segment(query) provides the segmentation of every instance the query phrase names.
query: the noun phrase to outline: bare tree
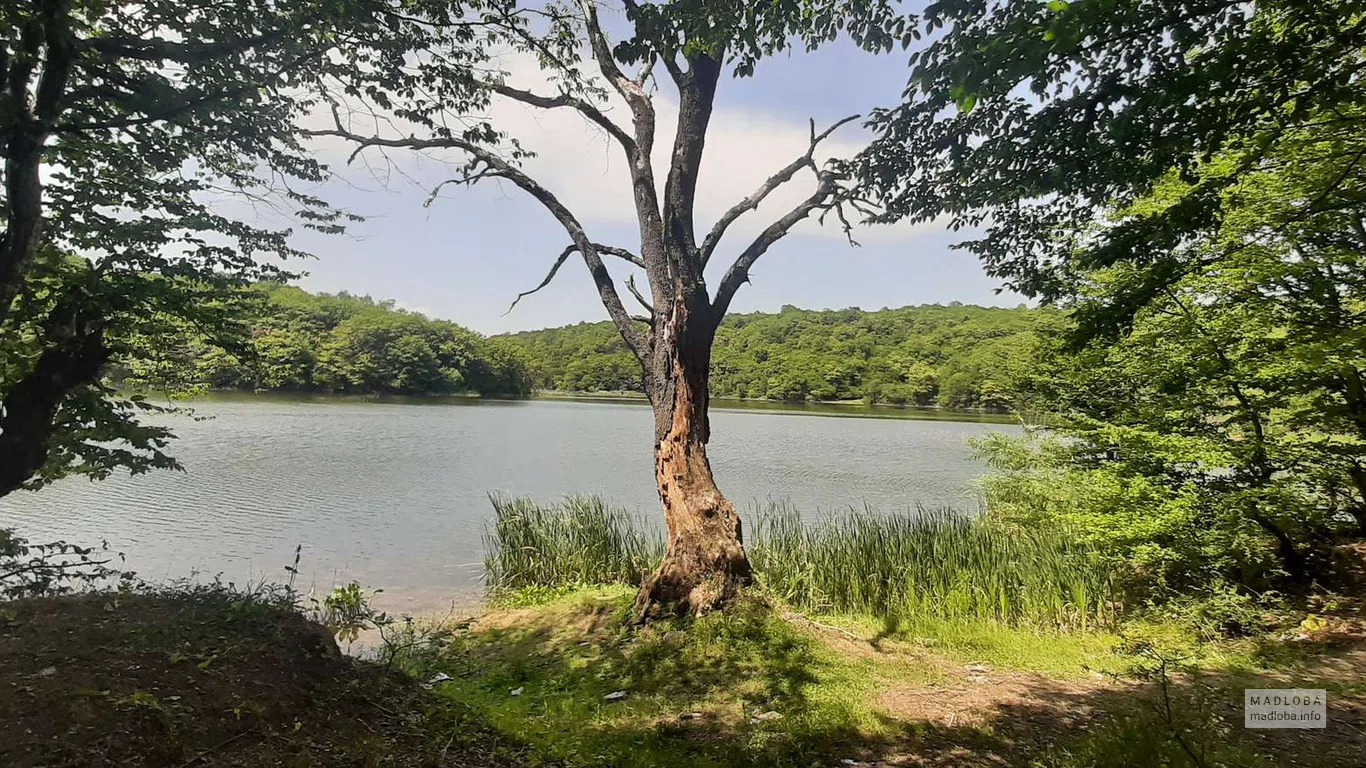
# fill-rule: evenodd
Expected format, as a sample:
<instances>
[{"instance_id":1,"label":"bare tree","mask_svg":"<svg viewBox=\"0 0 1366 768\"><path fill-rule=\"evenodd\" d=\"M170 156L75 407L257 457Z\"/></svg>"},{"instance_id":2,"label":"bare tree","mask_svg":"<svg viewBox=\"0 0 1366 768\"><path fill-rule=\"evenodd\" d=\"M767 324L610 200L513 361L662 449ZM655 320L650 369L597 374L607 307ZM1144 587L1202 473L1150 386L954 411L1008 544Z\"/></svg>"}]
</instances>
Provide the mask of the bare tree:
<instances>
[{"instance_id":1,"label":"bare tree","mask_svg":"<svg viewBox=\"0 0 1366 768\"><path fill-rule=\"evenodd\" d=\"M812 122L807 150L724 213L699 241L694 219L697 185L718 82L728 63L746 73L754 61L807 34L814 42L826 39L840 18L840 4L819 3L830 15L814 22L797 14L778 19L764 38L763 3L750 8L737 3L735 17L717 18L718 9L680 10L674 4L625 7L635 36L612 47L591 0L581 0L577 11L554 16L554 24L572 32L572 43L557 45L545 42L567 37L548 33L534 38L523 26L508 33L507 39L536 55L558 84L559 92L549 96L508 86L499 76L483 84L491 94L537 108L574 110L607 133L626 157L640 238L638 253L597 243L562 200L480 137L440 130L425 138L366 134L352 129L353 115L335 109L336 127L314 133L351 139L358 148L455 149L468 159L461 176L446 183L473 183L492 178L506 179L536 199L564 228L570 240L542 282L519 299L548 285L564 262L576 251L587 266L605 309L642 370L644 390L654 410L655 477L668 526L668 547L661 565L640 589L636 606L639 617L666 610L695 615L725 603L752 579L735 508L716 486L707 453L710 356L717 327L757 260L804 218L834 212L848 233L849 225L841 206L860 204L840 173L815 161L817 146L837 128L859 117L850 116L819 132ZM766 227L737 254L712 293L703 275L731 225L805 170L815 176L811 194ZM673 147L661 192L652 155L656 138L657 112L651 88L656 65L662 66L677 91L679 112ZM624 284L645 314L631 314L603 259L619 258L644 271L650 296L638 291L633 276ZM631 126L618 125L602 109L602 81L629 106ZM873 42L855 33L866 48L883 48L889 23L885 19L864 29L882 31ZM595 73L579 75L579 64Z\"/></svg>"}]
</instances>

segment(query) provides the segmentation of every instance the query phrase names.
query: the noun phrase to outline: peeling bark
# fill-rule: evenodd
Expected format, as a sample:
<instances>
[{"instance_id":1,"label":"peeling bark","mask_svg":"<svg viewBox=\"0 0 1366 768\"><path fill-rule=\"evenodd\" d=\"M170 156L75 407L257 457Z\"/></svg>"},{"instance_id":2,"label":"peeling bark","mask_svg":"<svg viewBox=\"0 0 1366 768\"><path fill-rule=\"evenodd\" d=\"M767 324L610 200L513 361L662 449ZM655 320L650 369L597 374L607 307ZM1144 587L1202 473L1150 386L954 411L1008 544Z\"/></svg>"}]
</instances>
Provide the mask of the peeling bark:
<instances>
[{"instance_id":1,"label":"peeling bark","mask_svg":"<svg viewBox=\"0 0 1366 768\"><path fill-rule=\"evenodd\" d=\"M668 538L665 556L656 572L641 586L634 609L638 620L671 613L697 616L726 604L753 579L742 541L741 523L732 503L724 497L715 482L705 448L709 438L708 405L708 372L714 327L705 311L696 315L689 311L689 303L681 298L674 302L675 312L662 337L669 339L657 381L666 384L652 391L656 422L655 461L657 488L666 518Z\"/></svg>"}]
</instances>

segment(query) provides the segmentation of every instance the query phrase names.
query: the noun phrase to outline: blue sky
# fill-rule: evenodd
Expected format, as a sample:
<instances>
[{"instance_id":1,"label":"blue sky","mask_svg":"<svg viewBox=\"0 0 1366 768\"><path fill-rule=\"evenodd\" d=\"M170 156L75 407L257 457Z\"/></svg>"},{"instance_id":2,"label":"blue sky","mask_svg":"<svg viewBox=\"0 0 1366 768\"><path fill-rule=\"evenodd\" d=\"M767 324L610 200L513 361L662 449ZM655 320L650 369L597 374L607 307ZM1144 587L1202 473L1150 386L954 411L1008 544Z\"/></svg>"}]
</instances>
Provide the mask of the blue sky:
<instances>
[{"instance_id":1,"label":"blue sky","mask_svg":"<svg viewBox=\"0 0 1366 768\"><path fill-rule=\"evenodd\" d=\"M427 208L422 205L432 186L450 175L439 161L399 154L391 158L402 173L375 173L383 159L369 155L370 169L358 163L342 171L345 182L332 185L327 196L367 218L344 237L302 237L300 243L320 258L300 266L308 273L301 284L312 291L365 293L490 334L607 318L580 258L571 258L553 284L504 314L514 295L536 284L568 240L559 224L538 204L507 183L448 188ZM715 217L805 150L808 117L822 127L839 118L898 101L908 71L902 53L875 58L842 41L810 54L797 51L762 63L753 78L722 81L700 182L698 230L707 231ZM819 228L813 219L801 225L757 262L751 284L740 291L731 311L775 310L787 303L807 308L882 307L953 301L1000 305L1018 304L1019 296L995 293L998 282L984 275L975 258L948 247L963 236L937 224L901 225L856 232L862 248L850 248L835 225ZM492 117L540 155L525 166L575 212L596 241L638 249L623 163L604 136L566 109L542 114L515 104L496 107ZM710 286L752 235L810 190L813 178L807 173L731 229L708 273ZM661 126L657 143L665 156L672 137L672 87L663 77L657 97ZM824 148L843 156L857 150L865 135L858 125L849 125ZM517 86L537 88L541 78L530 63L512 58L504 62ZM628 125L625 105L614 105L609 114ZM663 156L655 166L663 179ZM624 268L610 264L623 280Z\"/></svg>"}]
</instances>

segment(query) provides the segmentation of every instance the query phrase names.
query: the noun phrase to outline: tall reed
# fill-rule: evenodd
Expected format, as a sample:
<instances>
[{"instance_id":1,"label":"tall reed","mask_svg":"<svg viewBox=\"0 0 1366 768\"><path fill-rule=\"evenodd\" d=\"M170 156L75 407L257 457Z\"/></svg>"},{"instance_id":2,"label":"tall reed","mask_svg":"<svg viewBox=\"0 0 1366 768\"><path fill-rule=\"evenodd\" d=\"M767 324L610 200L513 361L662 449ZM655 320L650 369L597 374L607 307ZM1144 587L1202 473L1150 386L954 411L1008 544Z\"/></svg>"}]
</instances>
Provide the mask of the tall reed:
<instances>
[{"instance_id":1,"label":"tall reed","mask_svg":"<svg viewBox=\"0 0 1366 768\"><path fill-rule=\"evenodd\" d=\"M663 556L664 544L658 536L646 531L639 518L620 509L612 508L596 496L567 496L559 504L543 506L528 499L490 495L496 515L485 531L485 582L492 591L506 591L536 586L553 587L575 584L640 583Z\"/></svg>"},{"instance_id":2,"label":"tall reed","mask_svg":"<svg viewBox=\"0 0 1366 768\"><path fill-rule=\"evenodd\" d=\"M746 545L759 580L769 591L790 604L810 610L869 614L884 618L994 621L1016 625L1079 627L1116 619L1120 593L1113 572L1099 554L1056 527L1008 528L985 518L966 517L948 510L920 510L914 515L885 515L865 507L809 523L790 504L770 503L749 512ZM662 538L639 518L608 506L596 497L568 497L558 505L542 506L527 500L493 497L496 516L487 534L486 581L492 591L613 582L639 584L663 555Z\"/></svg>"},{"instance_id":3,"label":"tall reed","mask_svg":"<svg viewBox=\"0 0 1366 768\"><path fill-rule=\"evenodd\" d=\"M764 586L789 603L817 611L869 613L881 617L931 617L954 621L979 620L1071 627L1112 620L1116 610L1117 586L1111 570L1098 554L1057 528L1009 529L984 518L968 517L947 509L918 511L915 515L884 515L867 508L836 515L813 524L805 523L798 512L787 504L771 504L752 515L754 536L748 552Z\"/></svg>"}]
</instances>

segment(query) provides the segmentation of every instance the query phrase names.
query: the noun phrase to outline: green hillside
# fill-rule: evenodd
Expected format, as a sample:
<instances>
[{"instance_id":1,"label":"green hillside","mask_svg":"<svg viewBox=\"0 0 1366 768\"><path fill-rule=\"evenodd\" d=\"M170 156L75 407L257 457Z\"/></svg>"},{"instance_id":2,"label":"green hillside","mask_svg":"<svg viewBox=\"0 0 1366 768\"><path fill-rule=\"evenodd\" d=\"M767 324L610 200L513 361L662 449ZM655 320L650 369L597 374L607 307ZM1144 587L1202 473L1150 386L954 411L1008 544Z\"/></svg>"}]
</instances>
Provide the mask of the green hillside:
<instances>
[{"instance_id":1,"label":"green hillside","mask_svg":"<svg viewBox=\"0 0 1366 768\"><path fill-rule=\"evenodd\" d=\"M726 318L717 334L712 364L711 390L714 396L802 401L851 400L964 408L1009 408L1011 371L1033 360L1038 329L1061 321L1056 312L1025 308L991 308L954 303L868 311L856 309L812 311L786 306L778 313L735 314ZM574 392L640 391L639 368L608 321L501 336L524 351L533 384L538 389Z\"/></svg>"}]
</instances>

